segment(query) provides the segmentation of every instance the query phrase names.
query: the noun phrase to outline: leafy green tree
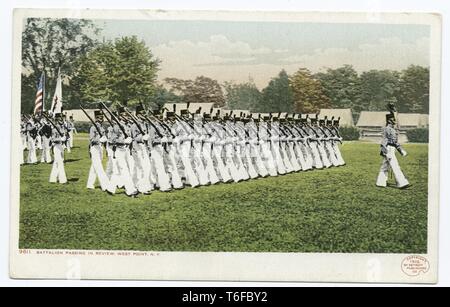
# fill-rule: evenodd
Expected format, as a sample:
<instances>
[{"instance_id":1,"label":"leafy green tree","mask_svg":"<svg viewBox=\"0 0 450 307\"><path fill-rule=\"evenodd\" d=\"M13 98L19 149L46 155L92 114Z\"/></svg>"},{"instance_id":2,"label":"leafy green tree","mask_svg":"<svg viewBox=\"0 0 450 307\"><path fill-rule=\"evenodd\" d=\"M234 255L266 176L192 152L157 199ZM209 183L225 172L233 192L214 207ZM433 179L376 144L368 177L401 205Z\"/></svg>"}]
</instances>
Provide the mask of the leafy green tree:
<instances>
[{"instance_id":1,"label":"leafy green tree","mask_svg":"<svg viewBox=\"0 0 450 307\"><path fill-rule=\"evenodd\" d=\"M187 103L213 103L215 107L223 107L225 104L225 98L221 87L217 80L212 79L208 77L203 76L199 76L194 80L186 80L175 78L166 78L165 81L174 92L178 95L182 97L182 102Z\"/></svg>"},{"instance_id":2,"label":"leafy green tree","mask_svg":"<svg viewBox=\"0 0 450 307\"><path fill-rule=\"evenodd\" d=\"M315 76L321 83L323 87L325 95L329 97L333 108L352 108L357 96L358 74L351 65L345 65L336 69L327 69L327 71L323 73L317 73Z\"/></svg>"},{"instance_id":3,"label":"leafy green tree","mask_svg":"<svg viewBox=\"0 0 450 307\"><path fill-rule=\"evenodd\" d=\"M267 87L262 90L262 97L259 104L256 105L254 109L255 112L260 112L264 113L269 112L291 112L293 109L293 95L291 89L289 85L289 77L285 70L281 70L277 77L273 78L269 83Z\"/></svg>"},{"instance_id":4,"label":"leafy green tree","mask_svg":"<svg viewBox=\"0 0 450 307\"><path fill-rule=\"evenodd\" d=\"M371 70L360 74L359 83L357 87L358 91L356 102L353 109L356 114L358 114L362 111L385 111L387 103L390 101L396 103L399 92L399 81L400 75L398 72L389 70Z\"/></svg>"},{"instance_id":5,"label":"leafy green tree","mask_svg":"<svg viewBox=\"0 0 450 307\"><path fill-rule=\"evenodd\" d=\"M412 65L401 72L398 99L399 100L398 107L400 112L421 113L429 113L429 83L430 79L429 72L429 68L413 65Z\"/></svg>"},{"instance_id":6,"label":"leafy green tree","mask_svg":"<svg viewBox=\"0 0 450 307\"><path fill-rule=\"evenodd\" d=\"M79 89L80 99L83 103L94 103L99 100L110 101L113 105L118 103L131 106L140 103L149 104L156 91L156 81L159 64L159 60L154 58L150 50L146 47L144 42L134 37L125 37L118 39L113 42L107 42L99 46L84 57L79 63L79 67L71 84L75 88Z\"/></svg>"},{"instance_id":7,"label":"leafy green tree","mask_svg":"<svg viewBox=\"0 0 450 307\"><path fill-rule=\"evenodd\" d=\"M300 68L297 72L292 75L290 79L290 86L292 90L294 99L294 109L296 112L307 113L313 113L318 112L322 108L331 108L331 101L329 97L325 94L324 88L319 80L314 78L310 71L304 68Z\"/></svg>"},{"instance_id":8,"label":"leafy green tree","mask_svg":"<svg viewBox=\"0 0 450 307\"><path fill-rule=\"evenodd\" d=\"M159 111L163 108L165 104L179 103L182 102L182 97L178 96L174 93L173 92L168 90L161 85L157 85L157 86L154 93L150 99L148 106L151 110L158 111Z\"/></svg>"},{"instance_id":9,"label":"leafy green tree","mask_svg":"<svg viewBox=\"0 0 450 307\"><path fill-rule=\"evenodd\" d=\"M45 101L49 106L56 83L56 79L59 67L61 69L61 73L66 76L63 81L66 82L76 68L77 59L96 46L97 42L94 38L100 30L92 21L81 19L74 19L28 18L25 22L24 30L22 34L22 83L24 91L22 93L22 109L26 112L30 112L30 100L34 105L34 96L36 92L36 85L43 71L46 76L46 94ZM63 88L64 92L64 105L70 104L71 88L67 86Z\"/></svg>"},{"instance_id":10,"label":"leafy green tree","mask_svg":"<svg viewBox=\"0 0 450 307\"><path fill-rule=\"evenodd\" d=\"M226 93L226 105L228 109L254 110L260 102L262 97L261 93L252 80L249 81L249 82L237 84L230 82L226 82L224 86Z\"/></svg>"}]
</instances>

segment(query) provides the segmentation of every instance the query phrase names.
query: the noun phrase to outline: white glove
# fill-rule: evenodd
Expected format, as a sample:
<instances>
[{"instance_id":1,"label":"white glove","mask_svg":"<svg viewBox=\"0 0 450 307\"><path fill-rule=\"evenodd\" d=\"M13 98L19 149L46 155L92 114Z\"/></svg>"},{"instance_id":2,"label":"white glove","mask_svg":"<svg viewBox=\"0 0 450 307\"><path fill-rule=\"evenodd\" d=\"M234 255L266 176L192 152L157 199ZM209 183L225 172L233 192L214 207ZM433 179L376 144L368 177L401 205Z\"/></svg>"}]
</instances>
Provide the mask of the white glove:
<instances>
[{"instance_id":1,"label":"white glove","mask_svg":"<svg viewBox=\"0 0 450 307\"><path fill-rule=\"evenodd\" d=\"M150 136L146 134L147 135L145 135L141 138L145 141L148 141L149 137Z\"/></svg>"},{"instance_id":2,"label":"white glove","mask_svg":"<svg viewBox=\"0 0 450 307\"><path fill-rule=\"evenodd\" d=\"M124 141L125 144L129 144L132 143L132 138L131 137L127 137Z\"/></svg>"},{"instance_id":3,"label":"white glove","mask_svg":"<svg viewBox=\"0 0 450 307\"><path fill-rule=\"evenodd\" d=\"M103 143L107 141L107 137L106 136L102 136L99 140L102 144Z\"/></svg>"},{"instance_id":4,"label":"white glove","mask_svg":"<svg viewBox=\"0 0 450 307\"><path fill-rule=\"evenodd\" d=\"M405 155L406 157L408 153L402 148L400 148L400 151L401 155L405 157Z\"/></svg>"},{"instance_id":5,"label":"white glove","mask_svg":"<svg viewBox=\"0 0 450 307\"><path fill-rule=\"evenodd\" d=\"M67 140L65 136L63 136L62 138L61 136L61 141L64 142Z\"/></svg>"},{"instance_id":6,"label":"white glove","mask_svg":"<svg viewBox=\"0 0 450 307\"><path fill-rule=\"evenodd\" d=\"M167 137L163 137L161 140L162 143L164 143L168 142L168 138Z\"/></svg>"}]
</instances>

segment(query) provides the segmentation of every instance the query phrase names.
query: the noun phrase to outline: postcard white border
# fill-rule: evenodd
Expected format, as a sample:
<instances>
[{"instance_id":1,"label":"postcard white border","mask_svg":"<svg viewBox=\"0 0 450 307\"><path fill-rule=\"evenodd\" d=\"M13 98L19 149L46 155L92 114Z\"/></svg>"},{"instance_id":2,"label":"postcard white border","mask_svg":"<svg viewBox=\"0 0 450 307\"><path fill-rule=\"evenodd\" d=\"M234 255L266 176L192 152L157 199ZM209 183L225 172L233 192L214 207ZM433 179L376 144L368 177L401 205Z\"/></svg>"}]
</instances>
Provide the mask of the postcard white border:
<instances>
[{"instance_id":1,"label":"postcard white border","mask_svg":"<svg viewBox=\"0 0 450 307\"><path fill-rule=\"evenodd\" d=\"M375 13L277 12L195 11L110 10L30 9L15 9L13 31L13 73L11 145L11 188L10 277L15 278L41 279L45 278L58 279L76 278L89 279L168 280L272 281L352 282L437 283L438 259L438 234L440 130L441 18L439 14L413 13ZM271 253L147 252L148 256L76 256L77 251L49 251L41 255L35 250L31 250L29 254L21 254L18 248L19 222L20 170L18 158L21 153L19 147L20 98L21 46L22 19L28 17L57 17L98 19L213 20L234 21L238 20L255 21L353 23L423 24L430 26L430 115L428 225L428 253L420 256L425 257L431 266L428 272L415 277L410 277L401 271L401 262L410 254L335 254L313 253ZM73 274L74 270L79 271L81 275ZM52 255L52 253L62 252L62 255Z\"/></svg>"}]
</instances>

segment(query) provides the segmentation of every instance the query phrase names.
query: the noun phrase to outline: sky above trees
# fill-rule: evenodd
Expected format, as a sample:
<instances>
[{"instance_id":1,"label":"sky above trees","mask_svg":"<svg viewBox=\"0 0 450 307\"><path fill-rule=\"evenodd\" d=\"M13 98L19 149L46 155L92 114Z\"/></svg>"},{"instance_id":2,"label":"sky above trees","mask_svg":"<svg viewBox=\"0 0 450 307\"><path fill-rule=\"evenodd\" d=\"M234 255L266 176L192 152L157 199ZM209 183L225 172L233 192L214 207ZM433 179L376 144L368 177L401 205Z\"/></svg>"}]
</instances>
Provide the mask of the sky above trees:
<instances>
[{"instance_id":1,"label":"sky above trees","mask_svg":"<svg viewBox=\"0 0 450 307\"><path fill-rule=\"evenodd\" d=\"M411 65L429 66L429 26L420 25L303 23L199 21L146 21L106 20L96 22L102 29L99 39L114 39L119 37L135 35L144 41L161 63L158 79L162 81L166 78L194 79L201 75L215 79L222 83L227 81L246 82L251 78L259 89L264 88L272 78L283 69L291 75L300 67L308 68L312 73L324 72L329 68L337 68L347 64L352 65L358 73L374 69L383 69L402 70Z\"/></svg>"}]
</instances>

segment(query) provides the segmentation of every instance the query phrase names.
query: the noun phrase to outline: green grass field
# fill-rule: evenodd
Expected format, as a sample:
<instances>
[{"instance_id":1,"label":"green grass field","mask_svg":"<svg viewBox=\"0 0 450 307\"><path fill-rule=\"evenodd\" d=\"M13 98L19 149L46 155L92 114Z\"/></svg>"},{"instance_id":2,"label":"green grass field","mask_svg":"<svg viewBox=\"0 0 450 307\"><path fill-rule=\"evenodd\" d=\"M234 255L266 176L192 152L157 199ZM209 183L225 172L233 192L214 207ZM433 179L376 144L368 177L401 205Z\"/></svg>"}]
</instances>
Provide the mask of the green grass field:
<instances>
[{"instance_id":1,"label":"green grass field","mask_svg":"<svg viewBox=\"0 0 450 307\"><path fill-rule=\"evenodd\" d=\"M66 170L70 183L65 185L47 183L51 165L26 165L21 167L21 181L20 248L33 249L85 249L108 250L176 251L290 252L425 253L427 249L427 145L413 144L404 146L410 155L399 159L403 170L413 186L406 190L399 190L393 187L383 189L375 187L375 181L381 161L378 144L357 142L344 144L341 148L347 166L292 174L272 178L258 179L236 184L226 184L175 191L167 193L155 192L151 195L130 199L122 193L111 196L99 190L87 190L85 186L90 165L86 136L80 136L75 141L76 148L70 153L66 153Z\"/></svg>"}]
</instances>

